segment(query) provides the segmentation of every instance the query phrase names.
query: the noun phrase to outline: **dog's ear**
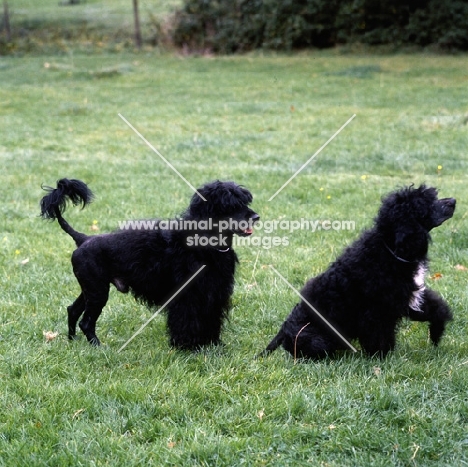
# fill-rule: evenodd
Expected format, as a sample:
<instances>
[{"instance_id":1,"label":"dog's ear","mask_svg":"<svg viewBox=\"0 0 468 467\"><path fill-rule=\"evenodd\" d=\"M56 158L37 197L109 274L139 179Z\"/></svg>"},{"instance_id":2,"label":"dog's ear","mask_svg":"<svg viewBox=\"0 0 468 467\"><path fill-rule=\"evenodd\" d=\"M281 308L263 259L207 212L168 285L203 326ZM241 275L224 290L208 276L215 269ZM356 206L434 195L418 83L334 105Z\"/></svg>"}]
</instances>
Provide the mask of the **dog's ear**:
<instances>
[{"instance_id":1,"label":"dog's ear","mask_svg":"<svg viewBox=\"0 0 468 467\"><path fill-rule=\"evenodd\" d=\"M206 190L202 190L198 189L199 193L194 193L191 199L190 205L188 209L188 213L190 217L197 218L208 218L212 216L212 209L213 205L208 201ZM202 196L205 198L203 200Z\"/></svg>"},{"instance_id":2,"label":"dog's ear","mask_svg":"<svg viewBox=\"0 0 468 467\"><path fill-rule=\"evenodd\" d=\"M245 188L231 181L223 182L218 180L209 183L198 189L198 193L193 194L188 211L189 216L197 218L219 217L229 215L234 212L244 209L248 204L252 202L252 194ZM206 200L206 201L198 194L199 192Z\"/></svg>"},{"instance_id":3,"label":"dog's ear","mask_svg":"<svg viewBox=\"0 0 468 467\"><path fill-rule=\"evenodd\" d=\"M250 191L243 186L238 186L237 185L235 195L241 200L242 204L247 205L248 205L253 202L253 197Z\"/></svg>"},{"instance_id":4,"label":"dog's ear","mask_svg":"<svg viewBox=\"0 0 468 467\"><path fill-rule=\"evenodd\" d=\"M222 209L223 201L223 195L226 191L226 184L218 180L206 184L198 189L197 192L193 194L188 211L190 217L197 218L213 218L217 216L218 210Z\"/></svg>"},{"instance_id":5,"label":"dog's ear","mask_svg":"<svg viewBox=\"0 0 468 467\"><path fill-rule=\"evenodd\" d=\"M251 193L247 189L232 182L229 182L224 185L223 189L218 191L217 195L218 199L218 204L221 209L220 212L223 213L229 213L235 211L241 211L248 205L252 202L253 198Z\"/></svg>"}]
</instances>

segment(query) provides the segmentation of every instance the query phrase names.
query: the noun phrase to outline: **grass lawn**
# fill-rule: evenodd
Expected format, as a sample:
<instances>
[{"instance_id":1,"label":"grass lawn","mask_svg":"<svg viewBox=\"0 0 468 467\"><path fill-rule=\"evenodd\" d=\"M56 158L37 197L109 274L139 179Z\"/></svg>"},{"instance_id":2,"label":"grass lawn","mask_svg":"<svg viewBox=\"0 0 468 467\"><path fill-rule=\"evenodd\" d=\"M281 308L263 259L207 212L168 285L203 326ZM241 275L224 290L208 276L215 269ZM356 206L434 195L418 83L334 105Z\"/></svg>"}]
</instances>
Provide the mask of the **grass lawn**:
<instances>
[{"instance_id":1,"label":"grass lawn","mask_svg":"<svg viewBox=\"0 0 468 467\"><path fill-rule=\"evenodd\" d=\"M228 58L191 58L141 53L12 57L0 58L0 146L2 199L0 229L0 466L120 465L245 466L460 466L468 464L468 404L467 221L468 63L465 56L397 55L393 56L342 55L330 52L280 56L253 55ZM280 247L238 247L240 260L231 318L223 333L224 346L192 354L170 350L161 315L121 352L117 351L154 312L114 290L97 326L103 348L90 348L84 338L70 344L66 337L66 309L79 291L68 260L74 244L58 225L38 219L41 184L51 185L64 176L84 179L96 193L96 201L84 211L70 208L66 217L77 230L108 232L122 220L177 215L185 208L193 192L118 116L122 113L195 187L215 178L236 180L254 192L253 208L266 220L354 220L355 230L273 232L288 244ZM456 316L437 350L430 346L425 323L402 323L397 350L382 361L348 353L322 362L296 362L280 349L266 360L252 358L268 343L296 301L296 295L268 268L271 264L296 287L325 268L360 231L371 224L383 194L403 185L425 183L437 186L444 197L453 196L459 200L454 218L433 232L431 274L426 283L446 297ZM268 199L355 113L355 118L273 201ZM58 332L57 338L47 342L42 331ZM264 239L269 235L260 229L253 238Z\"/></svg>"}]
</instances>

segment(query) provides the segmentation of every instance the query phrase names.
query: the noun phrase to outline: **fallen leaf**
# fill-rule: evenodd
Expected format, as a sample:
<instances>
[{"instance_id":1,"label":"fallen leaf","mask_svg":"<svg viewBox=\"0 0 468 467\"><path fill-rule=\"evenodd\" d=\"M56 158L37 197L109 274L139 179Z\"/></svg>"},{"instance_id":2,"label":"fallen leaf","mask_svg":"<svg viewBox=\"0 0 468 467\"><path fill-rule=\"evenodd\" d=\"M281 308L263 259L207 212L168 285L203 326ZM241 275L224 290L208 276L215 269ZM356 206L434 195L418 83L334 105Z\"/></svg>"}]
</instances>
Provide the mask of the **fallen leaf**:
<instances>
[{"instance_id":1,"label":"fallen leaf","mask_svg":"<svg viewBox=\"0 0 468 467\"><path fill-rule=\"evenodd\" d=\"M173 448L176 446L176 442L172 441L170 441L169 443L168 441L168 445L167 443L168 448L172 449Z\"/></svg>"},{"instance_id":2,"label":"fallen leaf","mask_svg":"<svg viewBox=\"0 0 468 467\"><path fill-rule=\"evenodd\" d=\"M43 331L43 334L47 342L49 342L53 340L58 336L58 332L47 331Z\"/></svg>"},{"instance_id":3,"label":"fallen leaf","mask_svg":"<svg viewBox=\"0 0 468 467\"><path fill-rule=\"evenodd\" d=\"M436 273L432 275L431 278L431 279L436 280L438 280L444 276L440 273Z\"/></svg>"},{"instance_id":4,"label":"fallen leaf","mask_svg":"<svg viewBox=\"0 0 468 467\"><path fill-rule=\"evenodd\" d=\"M261 409L257 414L258 418L261 420L263 419L264 413L264 409Z\"/></svg>"},{"instance_id":5,"label":"fallen leaf","mask_svg":"<svg viewBox=\"0 0 468 467\"><path fill-rule=\"evenodd\" d=\"M414 461L415 458L420 448L420 446L415 444L414 442L413 445L413 446L415 449L412 456L411 456L410 460L413 461Z\"/></svg>"},{"instance_id":6,"label":"fallen leaf","mask_svg":"<svg viewBox=\"0 0 468 467\"><path fill-rule=\"evenodd\" d=\"M81 409L80 409L74 413L72 419L74 419L80 414L86 410L83 408Z\"/></svg>"},{"instance_id":7,"label":"fallen leaf","mask_svg":"<svg viewBox=\"0 0 468 467\"><path fill-rule=\"evenodd\" d=\"M29 258L26 258L19 263L22 265L27 265L25 264L29 263Z\"/></svg>"},{"instance_id":8,"label":"fallen leaf","mask_svg":"<svg viewBox=\"0 0 468 467\"><path fill-rule=\"evenodd\" d=\"M459 271L464 271L468 270L468 268L460 264L456 264L454 268Z\"/></svg>"}]
</instances>

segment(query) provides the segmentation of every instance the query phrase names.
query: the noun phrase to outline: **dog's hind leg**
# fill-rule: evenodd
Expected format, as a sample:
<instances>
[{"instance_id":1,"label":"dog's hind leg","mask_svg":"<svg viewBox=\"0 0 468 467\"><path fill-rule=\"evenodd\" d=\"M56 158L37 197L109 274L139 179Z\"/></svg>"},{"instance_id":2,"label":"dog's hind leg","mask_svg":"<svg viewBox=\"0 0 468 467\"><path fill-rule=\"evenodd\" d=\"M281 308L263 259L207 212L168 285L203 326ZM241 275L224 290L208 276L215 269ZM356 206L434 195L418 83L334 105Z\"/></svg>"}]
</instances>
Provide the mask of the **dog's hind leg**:
<instances>
[{"instance_id":1,"label":"dog's hind leg","mask_svg":"<svg viewBox=\"0 0 468 467\"><path fill-rule=\"evenodd\" d=\"M111 279L105 266L106 264L105 258L101 253L98 248L94 248L91 240L89 245L85 244L73 252L72 259L73 271L80 285L84 299L84 309L82 318L79 323L79 327L85 335L87 339L92 345L99 346L100 342L95 332L97 320L108 300ZM78 305L82 305L79 301L77 305L72 311L71 325L76 325L76 321L79 317L78 310Z\"/></svg>"},{"instance_id":2,"label":"dog's hind leg","mask_svg":"<svg viewBox=\"0 0 468 467\"><path fill-rule=\"evenodd\" d=\"M85 299L83 293L80 293L76 300L67 308L68 316L68 338L72 341L76 336L76 325L79 318L85 310Z\"/></svg>"},{"instance_id":3,"label":"dog's hind leg","mask_svg":"<svg viewBox=\"0 0 468 467\"><path fill-rule=\"evenodd\" d=\"M270 342L266 348L262 351L260 353L256 354L254 358L256 359L268 356L268 355L274 351L280 346L281 346L284 340L284 334L281 328L280 330L277 334Z\"/></svg>"},{"instance_id":4,"label":"dog's hind leg","mask_svg":"<svg viewBox=\"0 0 468 467\"><path fill-rule=\"evenodd\" d=\"M338 350L344 347L339 343L326 331L307 324L298 329L295 329L293 334L290 333L291 329L286 332L282 344L285 349L296 359L303 358L316 360L331 356Z\"/></svg>"},{"instance_id":5,"label":"dog's hind leg","mask_svg":"<svg viewBox=\"0 0 468 467\"><path fill-rule=\"evenodd\" d=\"M284 334L282 329L280 329L280 330L267 346L258 356L259 357L265 356L271 353L277 349L283 342L284 338Z\"/></svg>"},{"instance_id":6,"label":"dog's hind leg","mask_svg":"<svg viewBox=\"0 0 468 467\"><path fill-rule=\"evenodd\" d=\"M94 284L93 290L87 290L84 292L86 305L84 310L83 317L79 323L79 327L85 335L90 344L95 346L99 346L100 342L96 334L96 323L108 299L109 293L109 284L101 284L101 288Z\"/></svg>"},{"instance_id":7,"label":"dog's hind leg","mask_svg":"<svg viewBox=\"0 0 468 467\"><path fill-rule=\"evenodd\" d=\"M423 298L423 303L419 310L409 309L409 318L414 321L425 321L429 322L429 332L432 343L437 346L445 330L446 323L454 318L453 317L448 305L435 291L425 288Z\"/></svg>"},{"instance_id":8,"label":"dog's hind leg","mask_svg":"<svg viewBox=\"0 0 468 467\"><path fill-rule=\"evenodd\" d=\"M278 333L259 356L265 356L277 349L281 345L295 358L302 358L319 359L332 354L342 347L329 333L320 326L312 322L312 318L309 314L309 308L300 303L295 306L282 325Z\"/></svg>"}]
</instances>

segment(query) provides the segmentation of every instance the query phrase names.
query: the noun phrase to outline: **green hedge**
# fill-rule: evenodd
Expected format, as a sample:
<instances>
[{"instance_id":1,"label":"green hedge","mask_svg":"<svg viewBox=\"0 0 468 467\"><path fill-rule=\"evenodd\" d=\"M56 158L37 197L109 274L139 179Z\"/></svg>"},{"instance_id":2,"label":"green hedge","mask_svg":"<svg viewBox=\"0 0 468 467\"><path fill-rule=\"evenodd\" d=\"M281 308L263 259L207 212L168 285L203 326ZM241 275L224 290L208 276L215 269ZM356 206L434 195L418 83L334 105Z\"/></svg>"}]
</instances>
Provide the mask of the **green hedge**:
<instances>
[{"instance_id":1,"label":"green hedge","mask_svg":"<svg viewBox=\"0 0 468 467\"><path fill-rule=\"evenodd\" d=\"M221 53L232 53L260 48L286 50L313 47L323 48L348 43L385 44L426 46L431 45L453 50L468 50L468 2L464 0L414 0L410 3L398 0L211 0L186 0L183 8L176 13L173 35L174 44L195 49L208 49Z\"/></svg>"}]
</instances>

